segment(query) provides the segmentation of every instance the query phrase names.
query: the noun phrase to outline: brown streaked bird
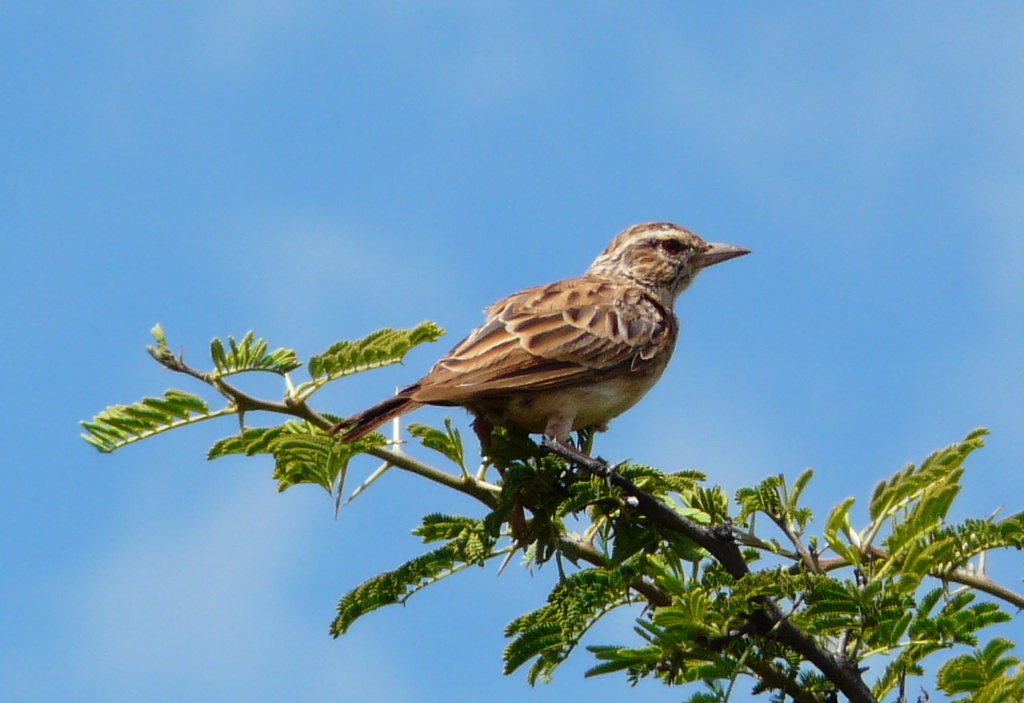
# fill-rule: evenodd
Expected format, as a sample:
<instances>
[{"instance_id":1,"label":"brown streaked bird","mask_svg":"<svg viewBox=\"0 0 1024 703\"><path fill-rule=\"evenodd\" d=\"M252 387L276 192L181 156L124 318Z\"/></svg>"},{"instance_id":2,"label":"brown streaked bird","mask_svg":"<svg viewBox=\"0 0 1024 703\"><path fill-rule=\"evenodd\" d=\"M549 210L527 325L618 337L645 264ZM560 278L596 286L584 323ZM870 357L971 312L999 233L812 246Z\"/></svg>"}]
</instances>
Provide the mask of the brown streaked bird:
<instances>
[{"instance_id":1,"label":"brown streaked bird","mask_svg":"<svg viewBox=\"0 0 1024 703\"><path fill-rule=\"evenodd\" d=\"M486 309L486 322L442 358L424 377L386 400L337 424L330 432L344 431L343 440L357 441L386 422L425 405L464 406L474 417L473 428L486 448L493 426L517 425L532 433L542 433L564 444L571 431L592 426L601 427L637 403L661 377L673 353L679 326L672 306L703 268L749 253L747 249L731 245L707 243L691 231L671 223L653 222L634 225L619 233L582 276L527 289L500 300Z\"/></svg>"}]
</instances>

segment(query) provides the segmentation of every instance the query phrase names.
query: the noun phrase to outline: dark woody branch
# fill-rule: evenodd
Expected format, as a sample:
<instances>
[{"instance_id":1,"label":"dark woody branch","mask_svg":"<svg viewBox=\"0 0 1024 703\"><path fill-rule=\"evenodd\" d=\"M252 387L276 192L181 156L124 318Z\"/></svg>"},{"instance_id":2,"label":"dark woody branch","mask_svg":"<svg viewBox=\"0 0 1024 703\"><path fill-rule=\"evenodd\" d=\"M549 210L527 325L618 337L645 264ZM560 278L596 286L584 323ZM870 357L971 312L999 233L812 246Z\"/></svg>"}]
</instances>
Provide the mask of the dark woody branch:
<instances>
[{"instance_id":1,"label":"dark woody branch","mask_svg":"<svg viewBox=\"0 0 1024 703\"><path fill-rule=\"evenodd\" d=\"M785 691L797 703L821 703L817 697L806 691L796 682L792 680L782 671L765 662L757 663L746 663L761 679L774 688ZM586 562L599 567L608 567L609 563L605 556L591 546L564 537L559 544L559 549L571 558ZM671 597L656 585L642 578L638 578L630 584L631 588L641 594L652 607L666 607L672 605Z\"/></svg>"},{"instance_id":2,"label":"dark woody branch","mask_svg":"<svg viewBox=\"0 0 1024 703\"><path fill-rule=\"evenodd\" d=\"M546 436L540 442L544 448L554 454L574 463L622 490L635 501L633 508L662 526L683 535L705 549L736 579L741 579L750 572L730 528L724 526L704 527L686 518L618 473L604 461L591 458ZM763 599L761 609L750 614L749 618L761 635L771 637L789 647L815 666L853 703L877 703L852 662L839 658L817 645L812 638L791 623L773 600Z\"/></svg>"},{"instance_id":3,"label":"dark woody branch","mask_svg":"<svg viewBox=\"0 0 1024 703\"><path fill-rule=\"evenodd\" d=\"M736 579L745 577L750 571L740 549L741 543L759 548L765 547L725 526L705 527L689 520L615 471L607 463L592 458L545 436L541 443L545 449L581 467L624 491L629 505L658 524L686 537L702 547ZM874 703L874 699L854 663L841 653L835 654L823 648L791 622L775 601L764 597L758 609L748 615L751 630L785 645L816 667L853 703ZM228 407L243 417L246 412L263 411L292 416L325 430L333 426L332 420L309 407L303 399L288 394L280 403L252 397L214 373L204 373L188 365L164 347L150 350L156 360L170 370L188 375L210 385L227 399ZM468 475L453 475L417 460L401 452L381 446L369 448L365 452L397 467L474 498L492 510L497 504L499 487ZM931 574L937 578L975 588L1024 609L1024 596L1009 590L982 575L957 570ZM762 663L754 673L766 684L803 703L821 703L825 698L804 690L781 671ZM563 554L597 566L607 566L606 558L588 545L564 537L559 544ZM669 605L672 599L654 584L644 579L638 579L629 586L655 607ZM818 559L813 559L814 570L824 572L850 565L843 559ZM807 554L785 554L809 567ZM884 552L872 555L884 559Z\"/></svg>"}]
</instances>

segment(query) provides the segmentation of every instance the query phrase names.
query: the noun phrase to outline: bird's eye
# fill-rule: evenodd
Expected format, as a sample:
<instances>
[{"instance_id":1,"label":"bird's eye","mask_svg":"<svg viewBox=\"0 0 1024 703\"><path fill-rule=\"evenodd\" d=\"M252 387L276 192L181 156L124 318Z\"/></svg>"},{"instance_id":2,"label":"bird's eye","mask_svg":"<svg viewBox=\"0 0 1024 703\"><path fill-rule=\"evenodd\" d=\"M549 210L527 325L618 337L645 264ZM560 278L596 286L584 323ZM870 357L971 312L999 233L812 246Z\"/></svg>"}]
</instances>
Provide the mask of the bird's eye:
<instances>
[{"instance_id":1,"label":"bird's eye","mask_svg":"<svg viewBox=\"0 0 1024 703\"><path fill-rule=\"evenodd\" d=\"M660 241L660 246L663 251L670 255L676 256L682 253L684 249L684 244L675 239L666 239Z\"/></svg>"}]
</instances>

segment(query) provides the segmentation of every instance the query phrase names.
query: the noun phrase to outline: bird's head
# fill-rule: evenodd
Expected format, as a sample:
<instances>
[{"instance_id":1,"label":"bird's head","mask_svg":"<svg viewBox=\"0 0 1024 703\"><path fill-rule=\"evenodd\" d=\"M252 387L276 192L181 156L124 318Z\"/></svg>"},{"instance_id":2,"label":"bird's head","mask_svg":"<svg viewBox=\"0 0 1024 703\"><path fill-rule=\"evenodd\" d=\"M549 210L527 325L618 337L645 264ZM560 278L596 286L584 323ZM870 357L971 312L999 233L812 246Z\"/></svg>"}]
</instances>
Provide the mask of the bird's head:
<instances>
[{"instance_id":1,"label":"bird's head","mask_svg":"<svg viewBox=\"0 0 1024 703\"><path fill-rule=\"evenodd\" d=\"M619 233L588 269L586 274L618 281L626 281L641 286L669 305L687 288L700 271L709 266L750 253L747 249L731 245L705 242L701 237L678 225L662 222L652 222L634 225Z\"/></svg>"}]
</instances>

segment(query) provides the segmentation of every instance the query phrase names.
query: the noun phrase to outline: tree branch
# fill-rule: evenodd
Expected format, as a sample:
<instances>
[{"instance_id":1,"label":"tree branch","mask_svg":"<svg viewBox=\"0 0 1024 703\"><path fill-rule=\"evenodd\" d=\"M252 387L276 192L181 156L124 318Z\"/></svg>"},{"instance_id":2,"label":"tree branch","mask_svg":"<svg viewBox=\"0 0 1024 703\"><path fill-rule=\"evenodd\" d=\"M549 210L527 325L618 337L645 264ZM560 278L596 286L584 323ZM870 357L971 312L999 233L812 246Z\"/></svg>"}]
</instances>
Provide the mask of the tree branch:
<instances>
[{"instance_id":1,"label":"tree branch","mask_svg":"<svg viewBox=\"0 0 1024 703\"><path fill-rule=\"evenodd\" d=\"M634 508L663 527L679 533L706 549L738 581L749 573L749 568L740 551L731 530L725 526L704 527L686 518L612 469L606 462L587 456L544 435L540 444L548 451L579 466L619 488L636 500ZM877 703L851 660L839 658L817 645L815 641L789 621L774 600L762 599L762 608L749 615L761 635L769 636L792 649L819 669L853 703Z\"/></svg>"},{"instance_id":2,"label":"tree branch","mask_svg":"<svg viewBox=\"0 0 1024 703\"><path fill-rule=\"evenodd\" d=\"M586 562L598 567L606 568L610 566L609 560L595 548L582 542L564 537L559 540L559 550L569 558ZM672 598L664 591L654 584L639 577L630 583L630 587L642 595L653 607L665 607L672 604Z\"/></svg>"},{"instance_id":3,"label":"tree branch","mask_svg":"<svg viewBox=\"0 0 1024 703\"><path fill-rule=\"evenodd\" d=\"M1024 609L1024 596L1010 590L984 576L975 575L959 569L955 571L939 574L929 574L937 578L958 583L981 591L1010 603L1020 609Z\"/></svg>"},{"instance_id":4,"label":"tree branch","mask_svg":"<svg viewBox=\"0 0 1024 703\"><path fill-rule=\"evenodd\" d=\"M193 377L213 387L225 397L238 413L261 411L286 415L302 419L323 430L329 429L334 424L331 420L309 407L305 400L288 394L283 402L269 401L253 397L216 375L202 372L187 365L180 356L176 357L164 348L150 349L151 355L167 369ZM394 451L385 447L372 447L365 452L397 467L474 498L493 510L497 505L497 496L500 492L500 488L484 481L480 481L469 475L456 476L419 461L403 453Z\"/></svg>"},{"instance_id":5,"label":"tree branch","mask_svg":"<svg viewBox=\"0 0 1024 703\"><path fill-rule=\"evenodd\" d=\"M797 683L773 667L769 666L762 662L747 662L746 666L772 688L783 691L793 699L795 703L817 703L819 698L806 690Z\"/></svg>"},{"instance_id":6,"label":"tree branch","mask_svg":"<svg viewBox=\"0 0 1024 703\"><path fill-rule=\"evenodd\" d=\"M962 569L957 569L950 571L936 571L927 573L931 577L945 581L949 581L973 588L1000 599L1024 611L1024 596L1001 585L984 576L971 573ZM824 573L853 565L842 556L819 561L819 568ZM873 559L887 559L889 554L877 547L870 547L870 552L866 555Z\"/></svg>"},{"instance_id":7,"label":"tree branch","mask_svg":"<svg viewBox=\"0 0 1024 703\"><path fill-rule=\"evenodd\" d=\"M687 538L703 548L735 579L739 580L751 573L740 549L740 543L765 549L769 546L750 535L737 535L731 527L724 525L706 527L684 517L671 507L618 473L606 463L544 436L540 444L544 449L579 466L622 490L628 496L626 504L661 526ZM855 663L842 652L836 654L824 648L791 621L775 600L765 597L757 599L758 608L747 615L750 625L761 636L773 639L789 648L818 669L853 703L876 703ZM295 417L326 431L334 424L332 420L309 407L305 396L294 393L290 385L282 402L267 401L252 396L226 381L223 374L202 372L189 366L161 341L156 348L149 348L150 354L167 369L190 376L211 386L227 399L229 405L222 412L233 412L243 417L246 412L263 411ZM497 507L500 487L467 474L453 475L410 457L399 450L377 445L364 452L399 468L476 499L491 510ZM950 571L931 571L930 576L976 589L1024 610L1024 597L981 575L957 569ZM769 662L748 667L766 684L803 703L821 703L822 696L807 692ZM845 558L820 560L806 549L789 525L775 521L796 548L796 553L784 552L783 556L800 561L805 568L821 573L851 565ZM590 545L563 537L558 545L565 555L602 567L608 567L608 559ZM638 578L629 585L655 607L669 606L673 600L666 592L644 578ZM869 547L864 555L871 559L887 559L888 555L880 549Z\"/></svg>"}]
</instances>

